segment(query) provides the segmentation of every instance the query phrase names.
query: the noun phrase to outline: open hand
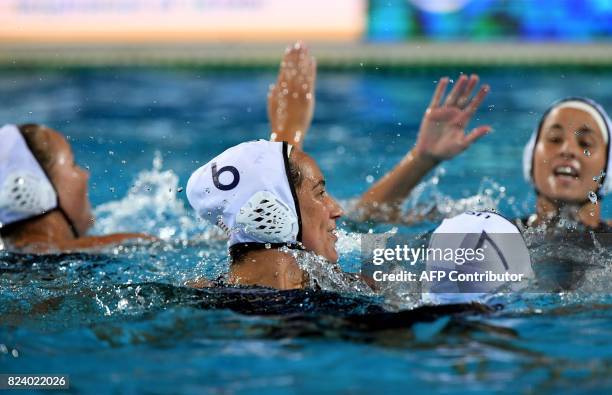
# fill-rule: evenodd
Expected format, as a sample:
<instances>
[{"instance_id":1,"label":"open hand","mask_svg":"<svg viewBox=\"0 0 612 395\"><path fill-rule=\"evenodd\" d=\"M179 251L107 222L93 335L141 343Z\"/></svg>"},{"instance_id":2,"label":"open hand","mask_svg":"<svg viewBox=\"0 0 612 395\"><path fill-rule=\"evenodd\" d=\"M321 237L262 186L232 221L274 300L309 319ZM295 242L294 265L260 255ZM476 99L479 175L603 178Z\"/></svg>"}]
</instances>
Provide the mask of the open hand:
<instances>
[{"instance_id":1,"label":"open hand","mask_svg":"<svg viewBox=\"0 0 612 395\"><path fill-rule=\"evenodd\" d=\"M442 100L449 81L448 77L441 78L436 88L430 104L422 120L415 148L416 154L438 161L452 158L462 152L479 138L491 131L491 126L479 126L473 129L469 134L465 134L465 128L487 94L490 89L488 85L483 85L475 96L470 99L470 95L479 82L479 77L474 74L469 77L461 75L443 103Z\"/></svg>"},{"instance_id":2,"label":"open hand","mask_svg":"<svg viewBox=\"0 0 612 395\"><path fill-rule=\"evenodd\" d=\"M285 141L301 149L305 135L309 128L313 117L315 101L314 94L316 75L316 62L314 57L310 56L307 48L302 42L298 42L286 49L281 63L277 80L275 84L271 85L268 94L268 115L272 130L271 141Z\"/></svg>"}]
</instances>

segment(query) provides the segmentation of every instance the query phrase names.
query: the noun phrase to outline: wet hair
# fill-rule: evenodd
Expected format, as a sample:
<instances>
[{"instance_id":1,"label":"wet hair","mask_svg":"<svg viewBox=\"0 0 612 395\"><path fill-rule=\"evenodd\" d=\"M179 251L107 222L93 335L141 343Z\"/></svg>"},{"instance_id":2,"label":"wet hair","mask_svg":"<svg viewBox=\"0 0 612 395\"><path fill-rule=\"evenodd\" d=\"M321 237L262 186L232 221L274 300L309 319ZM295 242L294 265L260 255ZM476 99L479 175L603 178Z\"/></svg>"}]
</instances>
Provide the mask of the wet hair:
<instances>
[{"instance_id":1,"label":"wet hair","mask_svg":"<svg viewBox=\"0 0 612 395\"><path fill-rule=\"evenodd\" d=\"M48 139L47 128L38 124L23 124L18 127L28 147L45 172L49 173L53 163L53 157L52 153L49 149L49 143Z\"/></svg>"},{"instance_id":2,"label":"wet hair","mask_svg":"<svg viewBox=\"0 0 612 395\"><path fill-rule=\"evenodd\" d=\"M296 190L301 187L303 180L303 175L301 170L298 164L290 157L288 162L289 166L289 180L292 184Z\"/></svg>"},{"instance_id":3,"label":"wet hair","mask_svg":"<svg viewBox=\"0 0 612 395\"><path fill-rule=\"evenodd\" d=\"M230 264L239 263L242 261L249 252L265 248L259 243L240 243L229 248ZM301 187L304 179L303 174L298 164L290 157L288 162L288 180L296 190Z\"/></svg>"}]
</instances>

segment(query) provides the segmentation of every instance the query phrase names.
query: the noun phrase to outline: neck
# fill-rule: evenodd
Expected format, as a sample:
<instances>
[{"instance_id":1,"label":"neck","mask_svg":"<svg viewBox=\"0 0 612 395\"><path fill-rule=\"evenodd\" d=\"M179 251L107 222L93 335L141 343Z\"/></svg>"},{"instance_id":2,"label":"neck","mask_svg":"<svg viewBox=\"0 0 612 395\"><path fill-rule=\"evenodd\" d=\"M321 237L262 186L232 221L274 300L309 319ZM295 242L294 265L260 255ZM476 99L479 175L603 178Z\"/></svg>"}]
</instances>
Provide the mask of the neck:
<instances>
[{"instance_id":1,"label":"neck","mask_svg":"<svg viewBox=\"0 0 612 395\"><path fill-rule=\"evenodd\" d=\"M19 223L14 229L9 230L8 235L4 236L8 242L19 249L23 249L34 250L34 252L47 251L50 249L57 248L61 249L67 242L75 239L72 229L61 212L56 209L42 216Z\"/></svg>"},{"instance_id":2,"label":"neck","mask_svg":"<svg viewBox=\"0 0 612 395\"><path fill-rule=\"evenodd\" d=\"M553 221L559 219L562 215L571 219L579 222L591 228L596 228L600 225L601 219L601 208L600 204L593 204L589 202L585 203L568 203L549 199L541 195L538 195L536 205L536 213L537 217L534 224L536 225Z\"/></svg>"},{"instance_id":3,"label":"neck","mask_svg":"<svg viewBox=\"0 0 612 395\"><path fill-rule=\"evenodd\" d=\"M232 262L230 269L230 277L229 282L238 285L252 285L268 287L282 290L295 289L300 289L305 287L305 274L299 267L294 257L288 253L282 252L276 249L262 249L260 250L253 250L245 253L239 261Z\"/></svg>"}]
</instances>

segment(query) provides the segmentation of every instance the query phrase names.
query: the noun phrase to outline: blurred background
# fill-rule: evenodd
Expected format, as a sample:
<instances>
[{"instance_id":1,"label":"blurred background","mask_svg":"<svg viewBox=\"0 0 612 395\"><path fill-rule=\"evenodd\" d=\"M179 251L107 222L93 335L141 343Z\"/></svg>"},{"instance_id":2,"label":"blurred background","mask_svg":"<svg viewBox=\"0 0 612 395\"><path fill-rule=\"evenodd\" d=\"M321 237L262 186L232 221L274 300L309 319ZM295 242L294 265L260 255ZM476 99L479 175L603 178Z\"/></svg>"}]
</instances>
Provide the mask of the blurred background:
<instances>
[{"instance_id":1,"label":"blurred background","mask_svg":"<svg viewBox=\"0 0 612 395\"><path fill-rule=\"evenodd\" d=\"M277 61L276 44L302 39L319 48L319 56L324 66L329 64L345 66L374 61L379 64L411 64L438 63L446 61L486 64L506 62L609 64L612 58L608 45L612 31L612 0L322 0L298 1L276 0L3 0L0 4L0 62L10 65L15 62L52 62L65 64L124 63L173 63L220 64L224 66L262 65Z\"/></svg>"}]
</instances>

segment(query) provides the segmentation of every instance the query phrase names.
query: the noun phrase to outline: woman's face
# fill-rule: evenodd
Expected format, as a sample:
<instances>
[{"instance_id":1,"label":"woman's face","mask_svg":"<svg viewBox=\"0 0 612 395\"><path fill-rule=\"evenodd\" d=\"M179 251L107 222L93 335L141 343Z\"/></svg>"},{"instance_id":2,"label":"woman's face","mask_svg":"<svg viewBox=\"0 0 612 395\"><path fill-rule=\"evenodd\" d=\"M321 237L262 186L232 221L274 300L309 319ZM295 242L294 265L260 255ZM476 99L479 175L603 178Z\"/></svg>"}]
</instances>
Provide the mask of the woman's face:
<instances>
[{"instance_id":1,"label":"woman's face","mask_svg":"<svg viewBox=\"0 0 612 395\"><path fill-rule=\"evenodd\" d=\"M315 161L306 154L300 151L294 150L291 155L291 161L299 167L303 180L300 186L296 189L302 222L302 241L305 248L321 256L334 263L338 261L338 253L335 245L338 239L336 232L336 220L343 215L342 209L334 199L327 194L324 177Z\"/></svg>"},{"instance_id":2,"label":"woman's face","mask_svg":"<svg viewBox=\"0 0 612 395\"><path fill-rule=\"evenodd\" d=\"M49 172L49 176L58 194L59 200L62 208L73 223L80 235L84 235L94 222L91 206L88 195L88 187L89 173L74 162L74 156L69 144L61 134L47 128L49 148L53 154L53 162Z\"/></svg>"},{"instance_id":3,"label":"woman's face","mask_svg":"<svg viewBox=\"0 0 612 395\"><path fill-rule=\"evenodd\" d=\"M587 112L572 108L553 109L543 123L534 152L533 171L534 182L539 193L552 200L570 203L584 203L588 198L589 191L597 192L599 185L593 178L600 175L604 169L606 161L607 149L602 133L595 120Z\"/></svg>"}]
</instances>

